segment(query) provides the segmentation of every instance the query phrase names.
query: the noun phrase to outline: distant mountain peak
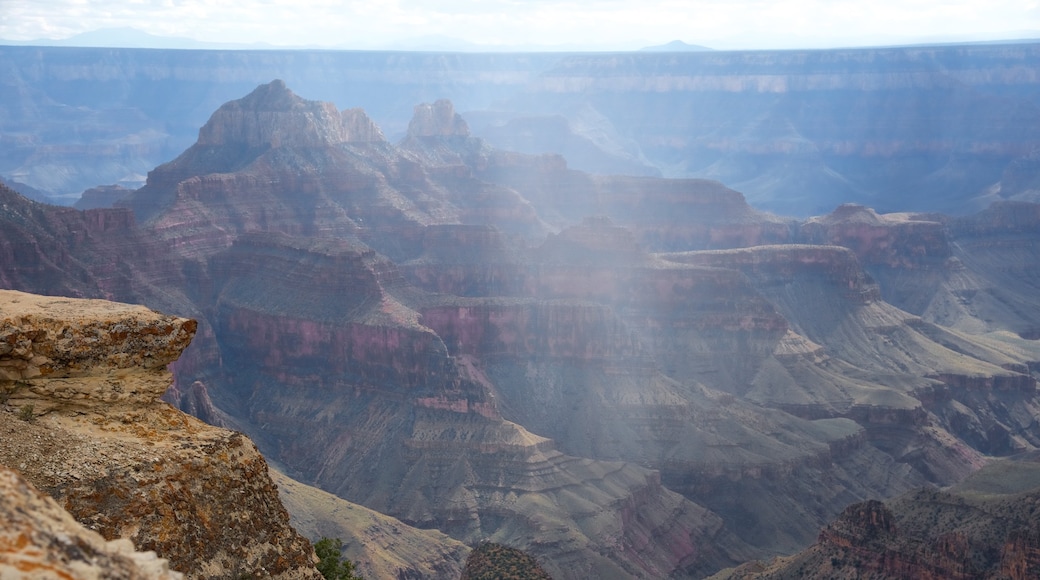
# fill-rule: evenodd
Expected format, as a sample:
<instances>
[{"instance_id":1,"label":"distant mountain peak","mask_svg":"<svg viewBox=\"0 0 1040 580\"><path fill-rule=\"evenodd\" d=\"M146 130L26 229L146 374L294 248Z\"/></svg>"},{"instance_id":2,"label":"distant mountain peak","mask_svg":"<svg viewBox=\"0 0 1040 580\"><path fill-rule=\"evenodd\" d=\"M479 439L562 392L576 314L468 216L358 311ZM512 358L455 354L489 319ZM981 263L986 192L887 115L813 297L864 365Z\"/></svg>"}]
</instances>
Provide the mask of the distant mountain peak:
<instances>
[{"instance_id":1,"label":"distant mountain peak","mask_svg":"<svg viewBox=\"0 0 1040 580\"><path fill-rule=\"evenodd\" d=\"M700 45L695 45L686 43L680 40L674 40L668 43L641 48L640 51L647 52L687 52L710 51L715 49Z\"/></svg>"},{"instance_id":2,"label":"distant mountain peak","mask_svg":"<svg viewBox=\"0 0 1040 580\"><path fill-rule=\"evenodd\" d=\"M257 110L286 111L299 104L306 102L290 90L284 81L280 79L275 79L268 83L260 85L250 93L237 101L233 101Z\"/></svg>"},{"instance_id":3,"label":"distant mountain peak","mask_svg":"<svg viewBox=\"0 0 1040 580\"><path fill-rule=\"evenodd\" d=\"M259 86L243 98L226 103L217 110L199 132L198 144L205 146L243 146L253 149L284 146L299 147L321 147L339 143L385 141L380 129L359 108L340 113L333 103L306 100L293 93L281 79Z\"/></svg>"}]
</instances>

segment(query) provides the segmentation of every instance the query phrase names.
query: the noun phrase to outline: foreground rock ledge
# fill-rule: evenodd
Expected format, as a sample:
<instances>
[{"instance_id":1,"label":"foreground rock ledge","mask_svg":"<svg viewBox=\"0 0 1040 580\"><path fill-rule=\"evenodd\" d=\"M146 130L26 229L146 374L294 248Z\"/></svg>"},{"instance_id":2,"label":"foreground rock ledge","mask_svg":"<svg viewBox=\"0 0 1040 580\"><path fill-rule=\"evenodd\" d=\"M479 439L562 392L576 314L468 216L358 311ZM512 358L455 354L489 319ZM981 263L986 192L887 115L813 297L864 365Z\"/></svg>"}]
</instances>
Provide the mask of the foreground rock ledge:
<instances>
[{"instance_id":1,"label":"foreground rock ledge","mask_svg":"<svg viewBox=\"0 0 1040 580\"><path fill-rule=\"evenodd\" d=\"M44 495L13 470L0 466L0 529L0 578L53 578L155 580L180 580L184 575L169 570L167 561L159 558L152 552L136 552L130 542L125 539L106 541L99 534L89 531L76 521L51 498Z\"/></svg>"},{"instance_id":2,"label":"foreground rock ledge","mask_svg":"<svg viewBox=\"0 0 1040 580\"><path fill-rule=\"evenodd\" d=\"M107 540L129 539L139 549L153 551L188 578L266 577L319 579L310 543L293 530L269 475L266 462L249 439L240 434L206 425L158 400L173 379L164 366L179 356L197 329L193 320L163 315L141 307L101 301L36 296L14 291L0 291L0 442L0 463L17 471L40 490L50 495L78 521Z\"/></svg>"}]
</instances>

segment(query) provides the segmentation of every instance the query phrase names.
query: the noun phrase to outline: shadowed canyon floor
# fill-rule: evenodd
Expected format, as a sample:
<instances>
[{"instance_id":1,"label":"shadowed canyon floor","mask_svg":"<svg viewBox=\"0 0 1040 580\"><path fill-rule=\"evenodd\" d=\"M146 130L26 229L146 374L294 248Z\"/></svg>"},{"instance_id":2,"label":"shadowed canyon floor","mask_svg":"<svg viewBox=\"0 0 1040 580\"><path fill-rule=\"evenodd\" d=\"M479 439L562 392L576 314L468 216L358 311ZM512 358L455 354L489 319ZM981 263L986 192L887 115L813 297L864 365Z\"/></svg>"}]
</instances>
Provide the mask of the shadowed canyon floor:
<instances>
[{"instance_id":1,"label":"shadowed canyon floor","mask_svg":"<svg viewBox=\"0 0 1040 580\"><path fill-rule=\"evenodd\" d=\"M490 541L527 551L555 578L702 576L745 561L798 551L850 503L893 497L923 485L954 485L996 457L1028 452L1040 445L1036 325L1040 213L1033 204L1003 205L963 218L918 214L882 214L850 204L808 221L782 218L756 210L738 192L710 180L595 176L568 168L562 158L500 151L474 136L448 100L417 106L405 137L394 146L364 112L300 98L276 80L215 111L190 149L150 172L147 183L119 202L124 208L78 211L37 204L1 187L0 280L7 286L44 293L120 298L199 319L196 339L173 368L176 383L164 397L208 422L242 431L289 476L332 495L285 481L282 496L308 534L344 529L343 519L317 518L315 510L347 500L395 519L354 506L337 508L378 531L350 548L365 570L432 576L457 573L469 545ZM401 553L388 546L394 528L401 529Z\"/></svg>"}]
</instances>

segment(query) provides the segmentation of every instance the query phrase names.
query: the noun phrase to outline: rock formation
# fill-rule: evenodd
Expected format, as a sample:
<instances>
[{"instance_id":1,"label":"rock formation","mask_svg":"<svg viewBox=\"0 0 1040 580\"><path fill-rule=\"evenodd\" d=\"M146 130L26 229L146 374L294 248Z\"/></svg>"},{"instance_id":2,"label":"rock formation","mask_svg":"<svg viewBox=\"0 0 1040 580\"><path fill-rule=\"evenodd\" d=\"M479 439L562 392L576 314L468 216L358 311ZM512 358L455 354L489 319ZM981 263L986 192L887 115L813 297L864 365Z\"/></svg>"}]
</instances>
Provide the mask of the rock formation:
<instances>
[{"instance_id":1,"label":"rock formation","mask_svg":"<svg viewBox=\"0 0 1040 580\"><path fill-rule=\"evenodd\" d=\"M424 103L416 106L412 120L409 124L408 135L415 138L434 137L469 137L469 129L464 119L455 112L453 104L448 99L441 99L432 104Z\"/></svg>"},{"instance_id":2,"label":"rock formation","mask_svg":"<svg viewBox=\"0 0 1040 580\"><path fill-rule=\"evenodd\" d=\"M520 551L497 544L488 543L480 546L472 552L467 561L461 580L525 579L538 580L551 580L550 576L542 569L534 559Z\"/></svg>"},{"instance_id":3,"label":"rock formation","mask_svg":"<svg viewBox=\"0 0 1040 580\"><path fill-rule=\"evenodd\" d=\"M88 530L76 521L51 498L43 494L13 470L0 465L0 518L4 523L0 533L0 576L7 578L53 578L155 580L177 580L183 578L182 574L169 570L167 561L157 558L153 552L136 552L131 542L125 539L107 541L98 534Z\"/></svg>"},{"instance_id":4,"label":"rock formation","mask_svg":"<svg viewBox=\"0 0 1040 580\"><path fill-rule=\"evenodd\" d=\"M146 185L122 202L153 232L169 243L179 253L190 258L207 257L229 246L239 234L256 231L278 232L293 236L351 238L366 232L367 242L391 256L413 230L432 224L468 222L494 225L506 231L534 235L545 231L532 208L513 192L474 179L465 171L431 166L386 142L362 111L352 110L339 114L332 104L300 99L280 81L274 81L218 109L200 131L199 141L176 159L151 171Z\"/></svg>"},{"instance_id":5,"label":"rock formation","mask_svg":"<svg viewBox=\"0 0 1040 580\"><path fill-rule=\"evenodd\" d=\"M799 225L795 239L804 243L842 245L853 251L862 265L879 283L882 297L887 301L926 320L974 334L1010 329L1026 339L1035 338L1040 322L1036 314L1036 280L1029 265L1037 259L1040 240L1036 233L1040 219L1036 204L1020 202L997 202L983 212L957 218L936 214L879 214L868 208L849 204L842 205L826 216L809 219Z\"/></svg>"},{"instance_id":6,"label":"rock formation","mask_svg":"<svg viewBox=\"0 0 1040 580\"><path fill-rule=\"evenodd\" d=\"M208 426L158 401L172 379L165 367L179 356L195 333L195 321L162 315L141 307L108 302L46 297L0 290L0 386L5 410L0 413L0 431L3 435L0 463L20 471L29 481L52 497L79 521L110 541L125 538L141 549L154 551L189 578L223 578L229 575L252 574L283 578L320 578L312 563L313 549L291 527L258 450L243 435Z\"/></svg>"},{"instance_id":7,"label":"rock formation","mask_svg":"<svg viewBox=\"0 0 1040 580\"><path fill-rule=\"evenodd\" d=\"M817 543L799 554L767 563L754 563L720 574L716 578L758 580L788 578L926 578L930 579L1031 578L1040 572L1040 519L1037 514L1037 503L1040 498L1040 480L1035 459L1022 461L1001 461L987 466L958 486L946 491L920 490L886 502L870 501L849 506L836 520L821 531Z\"/></svg>"}]
</instances>

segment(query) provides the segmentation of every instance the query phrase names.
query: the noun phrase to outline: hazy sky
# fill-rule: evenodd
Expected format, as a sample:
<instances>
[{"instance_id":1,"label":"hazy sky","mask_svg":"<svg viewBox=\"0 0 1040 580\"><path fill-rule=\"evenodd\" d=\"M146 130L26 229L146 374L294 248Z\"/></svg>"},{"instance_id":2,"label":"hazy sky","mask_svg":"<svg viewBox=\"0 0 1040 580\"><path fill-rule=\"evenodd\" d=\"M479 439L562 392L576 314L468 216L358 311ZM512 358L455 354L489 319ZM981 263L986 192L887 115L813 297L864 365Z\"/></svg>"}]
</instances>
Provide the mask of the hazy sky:
<instances>
[{"instance_id":1,"label":"hazy sky","mask_svg":"<svg viewBox=\"0 0 1040 580\"><path fill-rule=\"evenodd\" d=\"M374 48L431 36L445 36L488 46L575 45L590 48L631 48L677 40L723 49L840 46L950 40L979 40L1040 35L1040 0L609 0L309 0L0 0L0 38L8 40L55 39L103 28L132 27L151 34L221 42Z\"/></svg>"}]
</instances>

